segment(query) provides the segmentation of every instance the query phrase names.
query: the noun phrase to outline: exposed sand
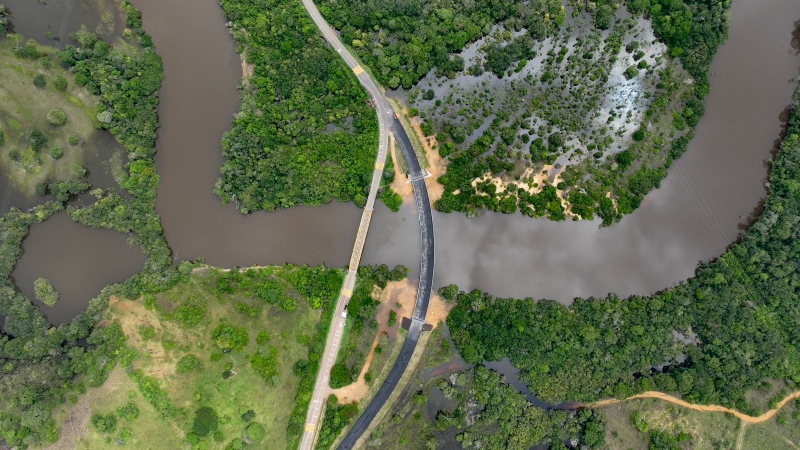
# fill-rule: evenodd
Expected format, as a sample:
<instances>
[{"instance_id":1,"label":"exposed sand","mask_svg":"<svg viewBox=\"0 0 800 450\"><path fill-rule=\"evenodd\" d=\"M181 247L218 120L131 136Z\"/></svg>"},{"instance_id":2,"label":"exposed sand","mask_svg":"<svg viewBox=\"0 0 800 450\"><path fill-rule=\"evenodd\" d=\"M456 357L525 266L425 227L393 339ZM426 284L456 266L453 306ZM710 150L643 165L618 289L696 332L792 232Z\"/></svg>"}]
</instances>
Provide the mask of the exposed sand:
<instances>
[{"instance_id":1,"label":"exposed sand","mask_svg":"<svg viewBox=\"0 0 800 450\"><path fill-rule=\"evenodd\" d=\"M167 361L166 349L157 341L142 342L139 332L139 327L143 325L153 325L157 330L164 325L156 316L154 311L146 310L141 299L131 301L112 296L109 301L109 310L113 313L115 320L119 322L126 336L129 343L135 344L137 348L148 352L148 369L143 372L160 380L175 372L175 363Z\"/></svg>"},{"instance_id":2,"label":"exposed sand","mask_svg":"<svg viewBox=\"0 0 800 450\"><path fill-rule=\"evenodd\" d=\"M241 54L240 53L242 72L242 83L245 85L249 84L249 79L253 76L255 64L248 64L246 60L246 52Z\"/></svg>"},{"instance_id":3,"label":"exposed sand","mask_svg":"<svg viewBox=\"0 0 800 450\"><path fill-rule=\"evenodd\" d=\"M539 193L552 175L552 185L559 185L561 171L557 171L554 176L554 165L544 165L540 171L530 167L525 169L520 177L520 180L505 180L500 176L491 177L487 175L474 179L471 183L474 188L480 182L489 181L497 187L496 192L500 193L505 191L509 185L516 185L518 189L524 190L531 194ZM564 194L561 190L557 190L557 195L562 205L565 209L567 218L570 219L574 216L570 213L571 207L564 198ZM532 181L530 185L525 181L532 177Z\"/></svg>"},{"instance_id":4,"label":"exposed sand","mask_svg":"<svg viewBox=\"0 0 800 450\"><path fill-rule=\"evenodd\" d=\"M369 371L374 355L374 351L378 344L381 335L385 333L392 339L396 339L398 330L403 317L410 317L413 313L416 295L416 288L407 280L396 282L388 282L386 289L381 290L377 288L373 295L381 300L381 306L376 316L379 327L364 365L357 380L352 384L336 389L331 389L328 394L336 394L340 404L359 402L368 394L369 386L365 380L365 374ZM397 313L397 322L392 327L388 327L389 312L393 310ZM397 303L403 305L398 308Z\"/></svg>"},{"instance_id":5,"label":"exposed sand","mask_svg":"<svg viewBox=\"0 0 800 450\"><path fill-rule=\"evenodd\" d=\"M365 374L369 371L374 355L374 351L378 344L381 335L385 333L392 339L396 339L398 330L403 317L411 317L416 302L417 287L407 280L396 282L389 282L384 290L377 289L373 295L380 298L381 307L376 316L379 326L369 354L357 380L353 383L338 389L331 389L328 394L336 394L340 404L358 402L365 398L369 391L369 386L365 380ZM434 293L431 298L426 319L434 328L444 321L451 308L439 296ZM388 317L391 310L397 312L397 322L393 327L388 327ZM401 307L397 307L397 303L401 303Z\"/></svg>"},{"instance_id":6,"label":"exposed sand","mask_svg":"<svg viewBox=\"0 0 800 450\"><path fill-rule=\"evenodd\" d=\"M750 416L729 408L717 405L698 405L689 403L683 400L660 392L653 391L649 391L629 397L623 400L617 399L609 399L585 405L583 407L592 408L599 408L634 399L651 398L659 399L665 401L693 410L708 412L722 412L731 414L746 423L751 424L761 423L770 419L784 406L792 400L800 397L800 390L789 395L780 402L775 409L770 410L759 416Z\"/></svg>"},{"instance_id":7,"label":"exposed sand","mask_svg":"<svg viewBox=\"0 0 800 450\"><path fill-rule=\"evenodd\" d=\"M426 322L430 324L435 328L445 321L450 311L454 305L445 304L445 300L435 293L432 293L426 318Z\"/></svg>"},{"instance_id":8,"label":"exposed sand","mask_svg":"<svg viewBox=\"0 0 800 450\"><path fill-rule=\"evenodd\" d=\"M419 118L409 118L409 121L417 137L422 144L426 159L429 167L427 169L431 176L426 179L426 185L428 189L429 199L432 206L443 194L445 187L436 180L446 172L446 164L440 156L437 149L437 142L434 136L429 137L425 137L421 129ZM401 109L403 114L408 116L408 110L407 106L399 102L395 102ZM403 196L404 201L412 201L414 197L407 197ZM405 177L403 176L403 182L405 182Z\"/></svg>"}]
</instances>

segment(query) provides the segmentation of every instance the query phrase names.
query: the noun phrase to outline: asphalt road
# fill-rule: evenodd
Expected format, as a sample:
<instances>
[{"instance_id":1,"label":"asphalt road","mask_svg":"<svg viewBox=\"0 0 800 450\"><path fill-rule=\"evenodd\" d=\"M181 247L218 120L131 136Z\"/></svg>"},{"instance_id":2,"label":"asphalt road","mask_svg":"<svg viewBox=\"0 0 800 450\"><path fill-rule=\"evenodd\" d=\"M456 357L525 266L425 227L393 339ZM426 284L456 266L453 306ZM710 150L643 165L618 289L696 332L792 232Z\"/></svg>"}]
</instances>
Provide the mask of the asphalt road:
<instances>
[{"instance_id":1,"label":"asphalt road","mask_svg":"<svg viewBox=\"0 0 800 450\"><path fill-rule=\"evenodd\" d=\"M331 325L327 338L305 423L305 427L299 448L303 450L311 450L314 446L316 434L319 429L329 391L330 371L335 362L341 343L341 339L346 320L343 313L352 295L357 271L370 223L376 197L381 182L388 149L388 129L387 120L392 113L381 92L375 83L348 52L322 17L311 0L303 0L303 4L327 41L355 73L359 81L373 98L377 110L379 125L379 147L369 193L356 236L347 274L335 308Z\"/></svg>"},{"instance_id":2,"label":"asphalt road","mask_svg":"<svg viewBox=\"0 0 800 450\"><path fill-rule=\"evenodd\" d=\"M390 127L409 167L408 177L413 186L420 224L421 242L421 266L419 287L411 325L400 354L386 379L375 396L340 445L340 449L352 448L390 396L408 366L422 331L431 293L434 263L434 235L432 214L423 172L407 134L393 114L385 98L377 85L342 44L337 35L322 17L312 0L302 0L304 6L327 41L356 75L359 81L370 94L376 106L380 131L379 148L369 194L359 227L347 275L333 317L314 390L307 415L305 428L299 448L303 450L312 450L320 426L329 390L330 372L337 356L346 319L342 313L351 297L378 190L380 185L388 147L388 135Z\"/></svg>"},{"instance_id":3,"label":"asphalt road","mask_svg":"<svg viewBox=\"0 0 800 450\"><path fill-rule=\"evenodd\" d=\"M399 120L393 118L390 128L407 163L409 169L408 178L412 181L420 225L421 243L420 259L421 263L420 278L415 307L410 328L400 353L389 374L374 397L340 444L337 449L347 450L352 449L396 388L402 376L407 369L420 337L426 316L430 299L434 272L434 233L432 213L423 171L409 139Z\"/></svg>"}]
</instances>

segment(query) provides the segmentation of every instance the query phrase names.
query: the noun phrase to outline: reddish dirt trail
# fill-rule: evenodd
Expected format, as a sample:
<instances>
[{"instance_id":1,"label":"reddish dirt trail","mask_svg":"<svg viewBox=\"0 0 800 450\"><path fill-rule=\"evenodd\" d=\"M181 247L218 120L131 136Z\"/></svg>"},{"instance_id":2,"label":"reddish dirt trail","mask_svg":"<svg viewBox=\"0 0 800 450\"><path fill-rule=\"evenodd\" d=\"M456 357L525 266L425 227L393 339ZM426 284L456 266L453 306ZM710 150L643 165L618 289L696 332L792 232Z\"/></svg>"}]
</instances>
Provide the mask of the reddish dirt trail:
<instances>
[{"instance_id":1,"label":"reddish dirt trail","mask_svg":"<svg viewBox=\"0 0 800 450\"><path fill-rule=\"evenodd\" d=\"M729 408L717 405L696 405L663 393L654 391L650 391L629 397L623 400L615 399L610 399L584 405L584 407L593 408L598 408L635 399L651 398L663 400L689 409L707 412L723 412L731 414L744 422L748 424L753 424L762 423L770 419L784 406L793 399L800 398L800 390L792 393L782 400L775 409L770 410L759 416L750 416Z\"/></svg>"}]
</instances>

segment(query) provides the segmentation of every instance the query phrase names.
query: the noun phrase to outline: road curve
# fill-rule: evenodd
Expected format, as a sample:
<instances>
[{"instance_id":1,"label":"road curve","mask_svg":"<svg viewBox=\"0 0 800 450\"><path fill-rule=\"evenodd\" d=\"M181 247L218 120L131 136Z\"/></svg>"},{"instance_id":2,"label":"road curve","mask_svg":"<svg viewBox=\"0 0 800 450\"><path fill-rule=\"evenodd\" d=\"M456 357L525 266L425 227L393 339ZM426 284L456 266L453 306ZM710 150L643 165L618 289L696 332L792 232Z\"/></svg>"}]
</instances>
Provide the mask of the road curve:
<instances>
[{"instance_id":1,"label":"road curve","mask_svg":"<svg viewBox=\"0 0 800 450\"><path fill-rule=\"evenodd\" d=\"M421 243L421 263L420 278L414 313L406 339L395 363L381 387L340 444L337 449L347 450L352 449L391 395L407 368L415 350L424 325L430 299L434 272L434 234L432 214L427 189L424 178L425 174L421 168L408 136L398 120L394 119L391 129L407 163L409 170L408 176L413 186L420 225Z\"/></svg>"},{"instance_id":2,"label":"road curve","mask_svg":"<svg viewBox=\"0 0 800 450\"><path fill-rule=\"evenodd\" d=\"M342 44L336 34L324 20L311 0L303 0L303 4L329 44L344 60L373 99L377 110L379 126L379 146L368 197L358 229L348 271L341 292L334 310L332 321L326 341L325 349L321 358L319 370L306 418L305 425L299 448L303 450L311 450L314 446L316 434L320 426L329 389L330 372L338 353L346 320L343 313L351 297L355 284L357 272L370 223L378 190L379 190L388 149L388 128L387 121L391 113L389 106L383 99L380 89Z\"/></svg>"},{"instance_id":3,"label":"road curve","mask_svg":"<svg viewBox=\"0 0 800 450\"><path fill-rule=\"evenodd\" d=\"M341 449L351 449L390 396L408 366L422 331L431 294L434 263L434 236L432 212L422 169L408 137L399 120L395 118L382 92L374 81L342 43L337 35L321 15L312 0L301 0L304 6L326 40L354 72L359 81L370 94L376 106L380 131L379 148L368 199L361 220L349 266L349 270L336 306L306 419L306 423L300 446L300 450L312 450L320 426L329 389L330 372L337 356L345 323L342 313L352 294L360 261L376 198L382 177L388 146L389 121L391 121L391 129L407 163L409 170L407 175L413 186L420 224L421 242L421 269L417 299L409 331L398 358L380 389L340 445Z\"/></svg>"}]
</instances>

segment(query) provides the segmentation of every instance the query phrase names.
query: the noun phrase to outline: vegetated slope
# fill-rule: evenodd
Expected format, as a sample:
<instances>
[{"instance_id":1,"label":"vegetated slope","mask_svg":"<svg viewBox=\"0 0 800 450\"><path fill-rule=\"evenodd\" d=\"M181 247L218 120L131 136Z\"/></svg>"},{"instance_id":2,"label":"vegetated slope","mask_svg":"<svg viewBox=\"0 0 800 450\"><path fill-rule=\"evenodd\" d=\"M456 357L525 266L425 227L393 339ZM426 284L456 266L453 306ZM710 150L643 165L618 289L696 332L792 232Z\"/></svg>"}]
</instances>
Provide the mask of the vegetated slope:
<instances>
[{"instance_id":1,"label":"vegetated slope","mask_svg":"<svg viewBox=\"0 0 800 450\"><path fill-rule=\"evenodd\" d=\"M447 319L455 342L465 361L472 363L509 357L533 392L547 402L595 400L605 396L623 397L649 390L680 393L689 402L722 404L752 415L755 409L743 395L764 378L784 379L791 390L800 383L800 305L797 292L800 249L797 224L800 220L800 99L798 91L785 140L773 163L764 213L735 246L716 260L700 266L692 280L649 297L634 296L624 300L613 295L600 299L577 299L569 307L550 301L498 299L478 291L458 293L456 285L442 289L441 295L459 302Z\"/></svg>"},{"instance_id":2,"label":"vegetated slope","mask_svg":"<svg viewBox=\"0 0 800 450\"><path fill-rule=\"evenodd\" d=\"M81 448L97 448L110 441L122 442L135 448L176 448L182 446L211 449L252 448L288 449L296 447L289 424L296 408L304 414L308 403L305 386L313 386L317 359L324 346L327 325L343 279L341 270L322 267L278 266L254 269L226 271L200 265L182 264L185 274L177 285L161 293L144 295L143 300L115 300L110 309L110 327L120 327L125 336L125 348L121 351L120 364L127 374L115 375L115 380L122 383L122 388L106 387L88 394L93 423L81 441ZM127 418L124 408L131 404L142 412ZM93 419L98 416L112 419L100 422Z\"/></svg>"},{"instance_id":3,"label":"vegetated slope","mask_svg":"<svg viewBox=\"0 0 800 450\"><path fill-rule=\"evenodd\" d=\"M401 281L407 277L409 270L403 266L398 266L390 271L386 265L372 267L368 266L358 267L358 283L347 306L349 327L346 340L342 342L342 347L338 356L338 363L332 367L330 385L334 389L348 385L356 381L365 363L378 326L375 315L380 302L373 297L373 291L376 286L384 290L389 281Z\"/></svg>"},{"instance_id":4,"label":"vegetated slope","mask_svg":"<svg viewBox=\"0 0 800 450\"><path fill-rule=\"evenodd\" d=\"M77 33L70 37L78 46L68 45L51 64L61 63L75 71L75 83L98 95L102 93L98 121L116 135L130 156L119 185L132 195L128 201L112 190L94 192L99 201L81 209L70 205L69 210L74 219L89 226L115 229L129 234L131 241L139 244L149 258L143 272L124 283L106 288L97 298L90 301L87 310L65 325L51 327L42 313L22 294L16 291L9 275L22 253L21 244L31 224L41 222L63 208L70 197L89 188L87 181L77 178L49 186L58 201L45 203L25 212L12 208L0 221L0 313L5 319L1 337L0 366L3 372L0 382L0 436L8 445L21 448L56 441L60 430L51 416L52 409L70 395L84 391L86 386L100 386L114 366L125 337L118 327L94 328L112 293L136 296L146 290L163 290L177 281L177 270L171 266L170 252L162 236L160 222L155 210L155 194L158 181L154 163L156 130L158 126L156 110L162 70L160 57L153 51L150 37L143 32L138 12L123 0L122 7L126 17L128 43L107 44L90 33ZM30 53L30 57L40 61L51 56Z\"/></svg>"},{"instance_id":5,"label":"vegetated slope","mask_svg":"<svg viewBox=\"0 0 800 450\"><path fill-rule=\"evenodd\" d=\"M260 210L274 210L303 204L320 205L332 200L353 201L360 206L365 204L377 146L377 121L367 95L351 72L334 52L330 50L299 0L223 0L221 4L232 25L232 33L248 62L254 65L254 75L243 85L243 109L235 115L231 130L223 136L223 153L226 159L215 190L225 203L232 201L245 213Z\"/></svg>"},{"instance_id":6,"label":"vegetated slope","mask_svg":"<svg viewBox=\"0 0 800 450\"><path fill-rule=\"evenodd\" d=\"M341 31L344 43L352 46L367 65L372 68L379 82L391 88L396 88L400 85L408 89L435 67L443 73L464 70L464 61L459 57L451 58L452 53L458 52L468 44L488 34L494 25L503 23L508 28L518 30L524 27L540 38L564 22L564 9L560 0L541 0L530 2L505 2L494 0L467 1L463 0L373 1L319 0L319 10L335 28Z\"/></svg>"}]
</instances>

